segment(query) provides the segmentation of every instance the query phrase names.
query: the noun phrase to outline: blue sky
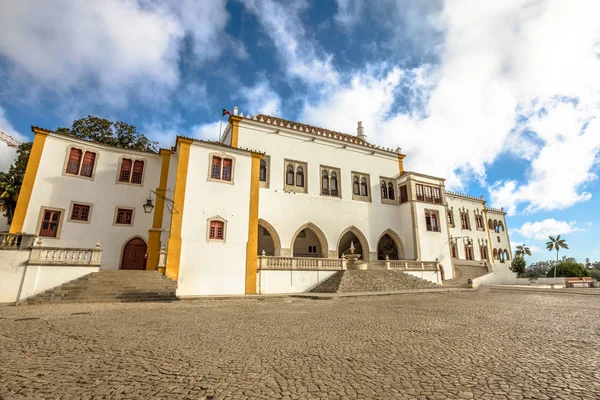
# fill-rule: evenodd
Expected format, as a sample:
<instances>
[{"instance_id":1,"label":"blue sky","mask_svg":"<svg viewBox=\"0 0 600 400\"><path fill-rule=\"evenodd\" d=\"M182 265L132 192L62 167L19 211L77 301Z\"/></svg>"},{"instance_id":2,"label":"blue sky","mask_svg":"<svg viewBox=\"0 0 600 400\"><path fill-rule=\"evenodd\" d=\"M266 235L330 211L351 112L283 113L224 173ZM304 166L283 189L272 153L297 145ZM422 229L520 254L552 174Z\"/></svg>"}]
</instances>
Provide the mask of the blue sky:
<instances>
[{"instance_id":1,"label":"blue sky","mask_svg":"<svg viewBox=\"0 0 600 400\"><path fill-rule=\"evenodd\" d=\"M88 114L126 121L163 145L171 145L176 134L216 140L221 109L238 105L244 114L267 113L354 134L357 121L363 121L370 141L390 148L402 147L408 169L446 177L448 189L487 197L489 206L506 208L512 243L527 243L534 251L531 261L555 257L543 248L547 235L563 234L571 248L563 254L600 261L600 187L598 183L600 140L600 36L600 3L593 0L500 1L340 0L305 1L245 0L176 0L164 3L152 0L109 0L101 2L62 0L39 2L25 1L3 3L0 26L0 129L23 141L31 138L30 124L55 129ZM8 167L13 153L0 144L0 171Z\"/></svg>"}]
</instances>

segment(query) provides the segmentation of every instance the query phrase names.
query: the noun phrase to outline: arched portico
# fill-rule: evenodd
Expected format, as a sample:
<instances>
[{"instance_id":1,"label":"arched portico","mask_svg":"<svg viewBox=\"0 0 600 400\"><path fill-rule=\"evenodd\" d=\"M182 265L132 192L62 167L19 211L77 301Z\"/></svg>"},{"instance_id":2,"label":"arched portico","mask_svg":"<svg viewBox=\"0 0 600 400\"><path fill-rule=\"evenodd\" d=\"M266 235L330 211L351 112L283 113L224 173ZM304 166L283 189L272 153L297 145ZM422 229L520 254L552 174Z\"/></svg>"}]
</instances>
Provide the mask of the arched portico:
<instances>
[{"instance_id":1,"label":"arched portico","mask_svg":"<svg viewBox=\"0 0 600 400\"><path fill-rule=\"evenodd\" d=\"M272 225L263 219L259 219L258 222L259 227L258 232L258 254L260 255L264 251L267 255L272 256L279 256L281 249L281 242L279 236L277 232Z\"/></svg>"},{"instance_id":2,"label":"arched portico","mask_svg":"<svg viewBox=\"0 0 600 400\"><path fill-rule=\"evenodd\" d=\"M378 246L377 250L378 260L384 260L387 255L391 260L400 260L405 259L405 251L403 243L401 239L397 233L390 229L386 229L380 236L378 240Z\"/></svg>"},{"instance_id":3,"label":"arched portico","mask_svg":"<svg viewBox=\"0 0 600 400\"><path fill-rule=\"evenodd\" d=\"M322 230L312 223L306 223L296 230L292 238L290 249L292 250L292 257L315 257L328 258L328 245L326 237Z\"/></svg>"},{"instance_id":4,"label":"arched portico","mask_svg":"<svg viewBox=\"0 0 600 400\"><path fill-rule=\"evenodd\" d=\"M358 228L354 226L350 226L343 231L339 237L337 245L338 257L341 257L343 253L348 253L351 241L354 242L355 253L360 253L361 255L360 259L367 261L369 260L369 247L368 242L365 236Z\"/></svg>"}]
</instances>

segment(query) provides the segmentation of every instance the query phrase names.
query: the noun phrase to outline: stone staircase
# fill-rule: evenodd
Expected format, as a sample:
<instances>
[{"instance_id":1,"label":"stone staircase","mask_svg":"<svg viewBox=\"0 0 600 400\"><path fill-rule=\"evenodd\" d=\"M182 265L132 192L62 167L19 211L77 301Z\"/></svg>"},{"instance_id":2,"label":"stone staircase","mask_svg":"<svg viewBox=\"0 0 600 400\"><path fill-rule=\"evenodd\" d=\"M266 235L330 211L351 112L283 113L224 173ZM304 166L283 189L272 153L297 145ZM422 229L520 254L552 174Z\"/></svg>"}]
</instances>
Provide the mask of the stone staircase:
<instances>
[{"instance_id":1,"label":"stone staircase","mask_svg":"<svg viewBox=\"0 0 600 400\"><path fill-rule=\"evenodd\" d=\"M485 264L481 265L474 265L460 264L455 262L454 269L455 275L453 279L443 281L443 286L448 287L448 286L461 287L467 287L468 279L474 279L484 275L488 273L488 268Z\"/></svg>"},{"instance_id":2,"label":"stone staircase","mask_svg":"<svg viewBox=\"0 0 600 400\"><path fill-rule=\"evenodd\" d=\"M318 293L342 293L365 292L388 291L438 288L441 286L426 280L412 276L401 271L387 270L346 270L338 272L312 289L311 292Z\"/></svg>"},{"instance_id":3,"label":"stone staircase","mask_svg":"<svg viewBox=\"0 0 600 400\"><path fill-rule=\"evenodd\" d=\"M176 300L176 292L177 283L155 271L113 270L106 270L90 274L28 298L19 302L18 304L76 303L95 302L132 302L155 301L167 301Z\"/></svg>"}]
</instances>

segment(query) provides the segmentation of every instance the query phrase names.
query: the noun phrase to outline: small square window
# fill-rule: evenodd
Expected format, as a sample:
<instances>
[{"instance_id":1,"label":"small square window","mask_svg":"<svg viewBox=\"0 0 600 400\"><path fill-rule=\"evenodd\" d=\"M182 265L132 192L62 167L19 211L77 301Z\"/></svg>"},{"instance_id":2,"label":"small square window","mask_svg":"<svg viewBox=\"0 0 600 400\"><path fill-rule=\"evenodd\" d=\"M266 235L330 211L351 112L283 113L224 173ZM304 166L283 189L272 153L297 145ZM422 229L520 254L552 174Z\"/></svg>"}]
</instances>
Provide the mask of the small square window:
<instances>
[{"instance_id":1,"label":"small square window","mask_svg":"<svg viewBox=\"0 0 600 400\"><path fill-rule=\"evenodd\" d=\"M117 211L115 224L118 225L126 225L131 226L133 223L133 214L134 210L133 209L125 208L118 208Z\"/></svg>"},{"instance_id":2,"label":"small square window","mask_svg":"<svg viewBox=\"0 0 600 400\"><path fill-rule=\"evenodd\" d=\"M40 228L39 232L39 236L56 238L58 234L61 218L62 213L60 211L48 209L42 209L42 219Z\"/></svg>"},{"instance_id":3,"label":"small square window","mask_svg":"<svg viewBox=\"0 0 600 400\"><path fill-rule=\"evenodd\" d=\"M210 158L209 176L209 180L216 181L227 182L232 183L233 179L234 169L234 159L215 155L211 155Z\"/></svg>"},{"instance_id":4,"label":"small square window","mask_svg":"<svg viewBox=\"0 0 600 400\"><path fill-rule=\"evenodd\" d=\"M207 223L208 224L207 241L214 241L225 242L226 236L226 222L218 217L213 217L213 219L209 219Z\"/></svg>"},{"instance_id":5,"label":"small square window","mask_svg":"<svg viewBox=\"0 0 600 400\"><path fill-rule=\"evenodd\" d=\"M74 221L87 222L89 221L90 207L89 205L80 204L74 203L72 207L71 213L70 220Z\"/></svg>"}]
</instances>

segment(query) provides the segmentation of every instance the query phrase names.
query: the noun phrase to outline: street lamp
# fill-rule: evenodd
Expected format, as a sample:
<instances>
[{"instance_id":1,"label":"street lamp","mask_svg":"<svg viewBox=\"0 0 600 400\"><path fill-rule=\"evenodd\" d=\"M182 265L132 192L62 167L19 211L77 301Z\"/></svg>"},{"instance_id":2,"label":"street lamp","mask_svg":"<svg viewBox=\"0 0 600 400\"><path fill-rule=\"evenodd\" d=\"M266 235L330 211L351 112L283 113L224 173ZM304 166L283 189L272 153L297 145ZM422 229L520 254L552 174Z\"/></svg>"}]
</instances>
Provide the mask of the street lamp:
<instances>
[{"instance_id":1,"label":"street lamp","mask_svg":"<svg viewBox=\"0 0 600 400\"><path fill-rule=\"evenodd\" d=\"M156 195L155 196L164 200L170 213L178 213L178 212L174 207L174 201L152 190L151 189L148 197L143 207L145 213L151 213L154 208L154 204L152 198L152 194Z\"/></svg>"}]
</instances>

